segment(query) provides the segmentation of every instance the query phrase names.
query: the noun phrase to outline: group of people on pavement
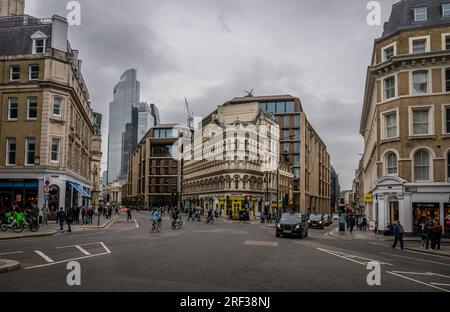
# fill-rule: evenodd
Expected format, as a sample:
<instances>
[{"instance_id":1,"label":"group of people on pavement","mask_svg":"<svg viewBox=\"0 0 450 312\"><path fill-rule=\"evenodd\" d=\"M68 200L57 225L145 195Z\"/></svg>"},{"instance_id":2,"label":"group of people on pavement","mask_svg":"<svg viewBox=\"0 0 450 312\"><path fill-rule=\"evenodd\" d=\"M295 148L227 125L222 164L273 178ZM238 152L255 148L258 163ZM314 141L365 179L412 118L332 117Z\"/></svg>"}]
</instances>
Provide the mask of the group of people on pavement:
<instances>
[{"instance_id":1,"label":"group of people on pavement","mask_svg":"<svg viewBox=\"0 0 450 312\"><path fill-rule=\"evenodd\" d=\"M443 232L443 229L440 223L435 220L433 220L430 218L423 224L422 231L422 247L423 247L428 250L431 247L431 249L436 250L434 249L440 250L441 248L441 240ZM430 245L431 242L431 246Z\"/></svg>"},{"instance_id":2,"label":"group of people on pavement","mask_svg":"<svg viewBox=\"0 0 450 312\"><path fill-rule=\"evenodd\" d=\"M267 222L268 223L273 223L274 221L277 222L277 215L275 212L271 213L267 213L267 214L263 211L257 213L257 219L260 220L261 223Z\"/></svg>"},{"instance_id":3,"label":"group of people on pavement","mask_svg":"<svg viewBox=\"0 0 450 312\"><path fill-rule=\"evenodd\" d=\"M368 221L366 217L367 216L362 215L358 216L359 215L355 215L349 214L346 218L346 222L347 230L349 230L352 234L355 227L360 231L366 231L367 229Z\"/></svg>"}]
</instances>

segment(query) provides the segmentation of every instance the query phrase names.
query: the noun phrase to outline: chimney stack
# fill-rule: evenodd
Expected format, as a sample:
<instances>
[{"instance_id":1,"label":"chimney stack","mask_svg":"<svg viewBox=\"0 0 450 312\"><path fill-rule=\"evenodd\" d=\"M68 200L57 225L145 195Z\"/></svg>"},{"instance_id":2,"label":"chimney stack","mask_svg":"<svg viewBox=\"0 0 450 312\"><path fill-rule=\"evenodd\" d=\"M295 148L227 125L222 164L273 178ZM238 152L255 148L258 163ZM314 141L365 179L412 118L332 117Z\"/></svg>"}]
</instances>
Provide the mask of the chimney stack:
<instances>
[{"instance_id":1,"label":"chimney stack","mask_svg":"<svg viewBox=\"0 0 450 312\"><path fill-rule=\"evenodd\" d=\"M0 17L11 16L23 16L24 14L25 4L25 0L0 0Z\"/></svg>"}]
</instances>

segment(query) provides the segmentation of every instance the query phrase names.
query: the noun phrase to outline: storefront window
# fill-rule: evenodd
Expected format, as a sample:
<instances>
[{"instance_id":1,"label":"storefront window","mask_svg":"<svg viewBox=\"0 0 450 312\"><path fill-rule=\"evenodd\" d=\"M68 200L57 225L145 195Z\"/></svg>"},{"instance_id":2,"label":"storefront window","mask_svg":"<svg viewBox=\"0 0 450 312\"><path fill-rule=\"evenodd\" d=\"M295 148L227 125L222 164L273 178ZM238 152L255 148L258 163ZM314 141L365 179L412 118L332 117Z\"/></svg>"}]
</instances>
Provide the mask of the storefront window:
<instances>
[{"instance_id":1,"label":"storefront window","mask_svg":"<svg viewBox=\"0 0 450 312\"><path fill-rule=\"evenodd\" d=\"M450 236L450 203L445 203L444 206L444 229L446 236Z\"/></svg>"},{"instance_id":2,"label":"storefront window","mask_svg":"<svg viewBox=\"0 0 450 312\"><path fill-rule=\"evenodd\" d=\"M38 181L34 180L16 181L0 180L0 209L10 209L14 203L20 209L31 209L31 203L38 203Z\"/></svg>"},{"instance_id":3,"label":"storefront window","mask_svg":"<svg viewBox=\"0 0 450 312\"><path fill-rule=\"evenodd\" d=\"M440 223L440 216L439 212L440 208L440 203L413 203L413 232L418 233L422 232L422 228L426 221L430 219Z\"/></svg>"}]
</instances>

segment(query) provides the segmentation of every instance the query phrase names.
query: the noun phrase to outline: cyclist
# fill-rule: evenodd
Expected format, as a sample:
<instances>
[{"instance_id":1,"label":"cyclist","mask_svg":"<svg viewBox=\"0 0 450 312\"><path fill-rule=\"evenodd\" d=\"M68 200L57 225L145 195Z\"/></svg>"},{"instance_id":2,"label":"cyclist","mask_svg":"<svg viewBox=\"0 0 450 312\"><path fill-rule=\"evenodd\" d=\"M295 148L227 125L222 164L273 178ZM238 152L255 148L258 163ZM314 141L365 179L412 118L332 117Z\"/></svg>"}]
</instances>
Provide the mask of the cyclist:
<instances>
[{"instance_id":1,"label":"cyclist","mask_svg":"<svg viewBox=\"0 0 450 312\"><path fill-rule=\"evenodd\" d=\"M172 213L172 224L173 226L179 221L180 217L179 218L179 213L178 209L174 209Z\"/></svg>"},{"instance_id":2,"label":"cyclist","mask_svg":"<svg viewBox=\"0 0 450 312\"><path fill-rule=\"evenodd\" d=\"M151 214L151 218L150 218L153 223L156 224L160 223L161 221L158 210L154 208Z\"/></svg>"}]
</instances>

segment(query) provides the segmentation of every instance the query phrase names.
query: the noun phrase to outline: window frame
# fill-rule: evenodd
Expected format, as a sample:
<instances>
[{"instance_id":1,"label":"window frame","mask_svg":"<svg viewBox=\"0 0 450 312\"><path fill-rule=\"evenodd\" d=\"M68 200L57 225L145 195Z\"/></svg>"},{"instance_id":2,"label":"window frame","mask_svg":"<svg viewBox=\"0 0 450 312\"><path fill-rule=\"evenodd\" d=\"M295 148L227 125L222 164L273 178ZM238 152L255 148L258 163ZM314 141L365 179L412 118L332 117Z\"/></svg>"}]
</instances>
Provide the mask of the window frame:
<instances>
[{"instance_id":1,"label":"window frame","mask_svg":"<svg viewBox=\"0 0 450 312\"><path fill-rule=\"evenodd\" d=\"M35 162L34 159L36 156L36 138L34 137L26 137L25 142L25 150L24 165L27 166L35 166ZM30 150L29 149L29 142L30 140L34 140L34 145L35 145L33 161L32 163L28 163L28 158Z\"/></svg>"},{"instance_id":2,"label":"window frame","mask_svg":"<svg viewBox=\"0 0 450 312\"><path fill-rule=\"evenodd\" d=\"M399 125L400 127L399 118L399 108L391 110L381 112L382 132L382 136L383 140L390 140L394 139L399 138ZM396 135L391 137L388 137L387 120L386 120L388 115L392 115L390 114L395 114L396 118Z\"/></svg>"},{"instance_id":3,"label":"window frame","mask_svg":"<svg viewBox=\"0 0 450 312\"><path fill-rule=\"evenodd\" d=\"M422 6L418 7L415 7L413 10L414 18L414 22L417 23L424 22L428 21L428 7L426 6ZM417 20L417 17L419 14L417 14L417 10L419 10L420 9L425 9L425 12L420 14L421 15L425 14L425 19L421 20Z\"/></svg>"},{"instance_id":4,"label":"window frame","mask_svg":"<svg viewBox=\"0 0 450 312\"><path fill-rule=\"evenodd\" d=\"M10 77L9 77L11 82L15 82L20 81L21 72L20 71L20 65L11 65L10 68ZM13 68L18 68L19 72L14 74L17 74L20 76L16 79L13 79Z\"/></svg>"},{"instance_id":5,"label":"window frame","mask_svg":"<svg viewBox=\"0 0 450 312\"><path fill-rule=\"evenodd\" d=\"M30 64L29 67L29 80L34 81L35 81L39 80L40 76L40 65L38 64ZM38 68L37 75L38 73L38 78L32 78L32 74L37 72L33 72L32 69L33 66L37 66Z\"/></svg>"},{"instance_id":6,"label":"window frame","mask_svg":"<svg viewBox=\"0 0 450 312\"><path fill-rule=\"evenodd\" d=\"M410 37L409 40L409 54L414 54L413 51L413 45L414 41L425 40L426 40L425 52L422 53L429 53L431 49L431 35L424 35L426 36ZM415 53L418 54L420 53Z\"/></svg>"},{"instance_id":7,"label":"window frame","mask_svg":"<svg viewBox=\"0 0 450 312\"><path fill-rule=\"evenodd\" d=\"M381 51L382 53L381 58L383 63L384 62L388 61L391 59L387 59L385 55L385 51L388 49L393 48L393 54L392 58L396 56L397 56L397 43L396 41L392 43L383 47L382 47Z\"/></svg>"},{"instance_id":8,"label":"window frame","mask_svg":"<svg viewBox=\"0 0 450 312\"><path fill-rule=\"evenodd\" d=\"M398 176L398 170L399 158L397 153L393 150L387 150L384 157L385 170L384 171L385 175L390 176ZM395 156L395 161L396 164L395 169L395 173L389 173L389 169L393 169L395 167L389 167L389 156L390 156L393 155Z\"/></svg>"},{"instance_id":9,"label":"window frame","mask_svg":"<svg viewBox=\"0 0 450 312\"><path fill-rule=\"evenodd\" d=\"M450 33L443 33L442 36L442 51L446 51L449 50L450 52ZM447 50L447 39L449 39L449 47Z\"/></svg>"},{"instance_id":10,"label":"window frame","mask_svg":"<svg viewBox=\"0 0 450 312\"><path fill-rule=\"evenodd\" d=\"M450 2L446 2L448 3L442 3L442 18L450 18ZM446 8L445 10L445 6L448 6L447 10ZM448 15L446 15L445 16L446 10Z\"/></svg>"},{"instance_id":11,"label":"window frame","mask_svg":"<svg viewBox=\"0 0 450 312\"><path fill-rule=\"evenodd\" d=\"M431 93L432 89L432 74L430 69L418 69L420 70L416 70L410 71L410 96L421 96L428 95ZM414 73L418 73L419 72L426 72L427 74L427 89L425 93L417 93L414 88Z\"/></svg>"},{"instance_id":12,"label":"window frame","mask_svg":"<svg viewBox=\"0 0 450 312\"><path fill-rule=\"evenodd\" d=\"M444 67L442 72L443 74L442 78L443 84L443 93L450 93L450 67ZM449 78L447 81L447 70L449 73ZM448 89L447 87L448 84Z\"/></svg>"},{"instance_id":13,"label":"window frame","mask_svg":"<svg viewBox=\"0 0 450 312\"><path fill-rule=\"evenodd\" d=\"M434 125L434 106L432 105L426 105L422 106L410 106L409 109L409 136L414 137L432 136L435 132ZM428 110L428 133L426 134L414 134L414 122L413 124L414 111L418 111L421 110Z\"/></svg>"},{"instance_id":14,"label":"window frame","mask_svg":"<svg viewBox=\"0 0 450 312\"><path fill-rule=\"evenodd\" d=\"M449 135L450 137L450 113L448 115L447 112L447 108L450 112L450 102L449 104L442 104L442 134L445 135ZM447 117L449 120L449 127L447 127Z\"/></svg>"},{"instance_id":15,"label":"window frame","mask_svg":"<svg viewBox=\"0 0 450 312\"><path fill-rule=\"evenodd\" d=\"M28 96L27 99L27 120L37 120L38 116L38 100L37 96ZM36 101L35 100L36 105L35 110L36 108L36 117L30 117L30 99L32 99L33 97Z\"/></svg>"},{"instance_id":16,"label":"window frame","mask_svg":"<svg viewBox=\"0 0 450 312\"><path fill-rule=\"evenodd\" d=\"M413 182L428 182L433 181L433 154L428 149L423 147L418 147L420 148L415 149L412 154L412 170ZM417 177L416 172L416 155L420 152L426 152L428 155L428 179L423 179L419 180Z\"/></svg>"},{"instance_id":17,"label":"window frame","mask_svg":"<svg viewBox=\"0 0 450 312\"><path fill-rule=\"evenodd\" d=\"M17 121L19 117L19 98L17 97L8 97L8 105L7 120L10 121ZM16 107L15 109L17 113L15 114L17 114L15 118L11 118L11 100L14 99L16 100Z\"/></svg>"},{"instance_id":18,"label":"window frame","mask_svg":"<svg viewBox=\"0 0 450 312\"><path fill-rule=\"evenodd\" d=\"M32 53L34 55L40 55L45 54L46 48L46 38L34 38L36 39L31 39L33 40ZM43 43L42 48L42 52L37 52L37 47L38 49L37 42L38 41L42 41Z\"/></svg>"},{"instance_id":19,"label":"window frame","mask_svg":"<svg viewBox=\"0 0 450 312\"><path fill-rule=\"evenodd\" d=\"M385 77L382 81L383 87L383 99L384 103L386 101L392 100L398 97L397 84L397 76L396 74ZM388 79L392 79L393 77L394 81L394 95L391 97L387 98L386 95L386 82Z\"/></svg>"},{"instance_id":20,"label":"window frame","mask_svg":"<svg viewBox=\"0 0 450 312\"><path fill-rule=\"evenodd\" d=\"M16 166L17 160L17 140L18 139L10 137L12 138L6 138L6 149L5 162L5 166ZM15 145L15 150L14 152L15 156L14 163L10 163L10 151L11 153L10 146L10 142L13 141L14 141Z\"/></svg>"},{"instance_id":21,"label":"window frame","mask_svg":"<svg viewBox=\"0 0 450 312\"><path fill-rule=\"evenodd\" d=\"M50 157L51 163L57 164L55 163L60 163L61 159L61 142L62 142L61 138L56 137L52 137L51 140L50 153ZM57 153L57 160L53 160L53 155L54 151L53 150L53 146L54 140L57 140L58 144L58 149L56 153Z\"/></svg>"},{"instance_id":22,"label":"window frame","mask_svg":"<svg viewBox=\"0 0 450 312\"><path fill-rule=\"evenodd\" d=\"M60 118L62 117L63 105L64 101L63 97L59 96L55 96L53 97L52 112L52 116L55 117ZM61 101L60 100L59 114L55 114L55 107L56 99L60 99Z\"/></svg>"}]
</instances>

